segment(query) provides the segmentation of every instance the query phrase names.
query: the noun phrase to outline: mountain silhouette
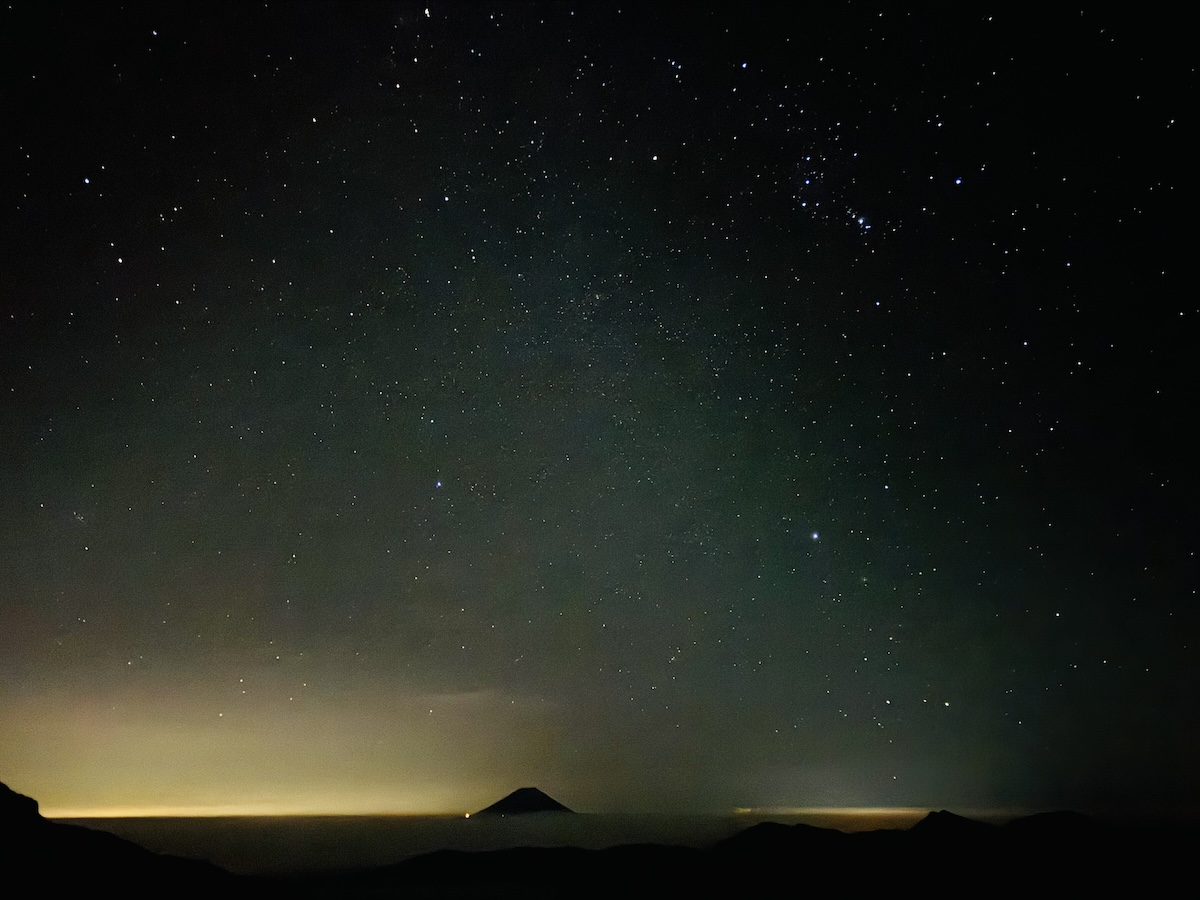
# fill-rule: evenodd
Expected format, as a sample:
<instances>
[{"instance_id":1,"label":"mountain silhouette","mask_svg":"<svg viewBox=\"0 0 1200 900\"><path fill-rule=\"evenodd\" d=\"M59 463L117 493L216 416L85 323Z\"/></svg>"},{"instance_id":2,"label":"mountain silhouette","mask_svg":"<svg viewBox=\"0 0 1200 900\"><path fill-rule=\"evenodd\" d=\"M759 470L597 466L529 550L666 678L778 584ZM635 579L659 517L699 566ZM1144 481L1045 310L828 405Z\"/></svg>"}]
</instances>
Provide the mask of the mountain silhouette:
<instances>
[{"instance_id":1,"label":"mountain silhouette","mask_svg":"<svg viewBox=\"0 0 1200 900\"><path fill-rule=\"evenodd\" d=\"M570 809L534 787L525 787L516 790L495 803L475 814L486 816L495 815L502 816L549 812L572 813Z\"/></svg>"},{"instance_id":2,"label":"mountain silhouette","mask_svg":"<svg viewBox=\"0 0 1200 900\"><path fill-rule=\"evenodd\" d=\"M945 810L930 812L923 818L912 826L911 832L927 840L949 841L984 840L994 836L995 826L955 814Z\"/></svg>"},{"instance_id":3,"label":"mountain silhouette","mask_svg":"<svg viewBox=\"0 0 1200 900\"><path fill-rule=\"evenodd\" d=\"M11 790L7 785L0 783L0 824L6 828L10 825L30 824L39 821L44 821L40 815L37 800Z\"/></svg>"},{"instance_id":4,"label":"mountain silhouette","mask_svg":"<svg viewBox=\"0 0 1200 900\"><path fill-rule=\"evenodd\" d=\"M381 867L322 870L288 875L234 875L206 862L154 853L109 833L44 819L36 801L0 784L0 896L25 896L38 884L48 896L97 895L117 889L126 897L306 898L386 896L425 897L619 898L740 895L748 884L792 885L827 878L852 885L856 894L893 892L897 883L998 899L1032 891L1049 895L1165 895L1190 872L1188 848L1200 838L1195 821L1139 825L1110 823L1069 812L1038 814L997 827L942 811L931 813L911 829L847 833L801 824L759 823L705 848L632 843L596 850L559 846L524 846L484 851L440 850ZM571 812L536 788L522 788L481 812L499 816L538 812Z\"/></svg>"},{"instance_id":5,"label":"mountain silhouette","mask_svg":"<svg viewBox=\"0 0 1200 900\"><path fill-rule=\"evenodd\" d=\"M177 895L181 887L198 894L229 894L229 889L239 883L235 877L208 862L155 853L109 833L74 825L53 822L40 815L37 801L19 793L0 782L0 859L6 860L0 868L0 896L20 896L26 894L30 885L49 886L52 893L92 893L100 886L119 886L138 895Z\"/></svg>"}]
</instances>

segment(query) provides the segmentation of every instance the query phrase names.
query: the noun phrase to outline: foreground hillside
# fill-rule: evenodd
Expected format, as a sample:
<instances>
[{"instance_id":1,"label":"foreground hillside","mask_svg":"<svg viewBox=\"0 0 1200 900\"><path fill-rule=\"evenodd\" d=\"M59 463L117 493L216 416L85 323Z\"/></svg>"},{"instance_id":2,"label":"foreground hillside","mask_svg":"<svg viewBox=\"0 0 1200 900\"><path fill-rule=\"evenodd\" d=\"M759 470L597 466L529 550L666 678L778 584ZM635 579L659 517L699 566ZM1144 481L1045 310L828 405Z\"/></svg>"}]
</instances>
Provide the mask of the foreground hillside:
<instances>
[{"instance_id":1,"label":"foreground hillside","mask_svg":"<svg viewBox=\"0 0 1200 900\"><path fill-rule=\"evenodd\" d=\"M995 827L946 812L932 813L908 831L876 831L851 834L803 825L759 824L704 849L656 845L628 845L599 850L524 847L484 852L438 851L379 868L286 878L237 876L206 862L156 854L106 832L48 821L39 814L36 801L0 785L0 858L3 862L2 893L18 897L31 888L52 896L84 895L118 889L126 896L295 897L635 897L800 894L818 890L859 893L905 886L936 895L1000 896L1031 891L1070 894L1093 890L1157 893L1182 873L1186 851L1200 834L1196 827L1116 827L1072 812L1046 813Z\"/></svg>"}]
</instances>

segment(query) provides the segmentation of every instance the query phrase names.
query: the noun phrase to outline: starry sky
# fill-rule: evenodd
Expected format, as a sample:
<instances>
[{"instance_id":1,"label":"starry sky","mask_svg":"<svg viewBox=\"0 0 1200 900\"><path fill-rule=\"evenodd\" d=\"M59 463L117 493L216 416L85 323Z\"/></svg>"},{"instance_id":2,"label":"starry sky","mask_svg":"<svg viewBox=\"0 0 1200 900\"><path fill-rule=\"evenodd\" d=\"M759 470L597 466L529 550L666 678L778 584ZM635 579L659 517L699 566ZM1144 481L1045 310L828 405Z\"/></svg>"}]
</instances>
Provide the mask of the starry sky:
<instances>
[{"instance_id":1,"label":"starry sky","mask_svg":"<svg viewBox=\"0 0 1200 900\"><path fill-rule=\"evenodd\" d=\"M479 808L524 784L586 811L724 811L737 807L924 807L1183 812L1200 810L1196 472L1192 425L1198 321L1190 219L1195 72L1180 13L1052 4L1032 18L1001 5L820 3L786 14L738 4L477 3L64 5L17 2L0 10L0 227L0 779L56 814L243 812L454 812Z\"/></svg>"}]
</instances>

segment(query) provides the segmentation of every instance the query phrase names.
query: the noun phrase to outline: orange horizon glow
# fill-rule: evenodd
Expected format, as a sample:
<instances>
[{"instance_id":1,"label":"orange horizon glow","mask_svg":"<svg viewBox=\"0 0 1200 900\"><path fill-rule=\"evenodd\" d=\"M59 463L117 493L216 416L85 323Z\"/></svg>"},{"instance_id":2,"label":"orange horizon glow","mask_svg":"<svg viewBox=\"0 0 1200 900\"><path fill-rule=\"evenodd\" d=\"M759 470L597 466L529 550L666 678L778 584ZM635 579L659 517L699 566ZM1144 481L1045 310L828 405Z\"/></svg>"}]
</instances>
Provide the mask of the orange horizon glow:
<instances>
[{"instance_id":1,"label":"orange horizon glow","mask_svg":"<svg viewBox=\"0 0 1200 900\"><path fill-rule=\"evenodd\" d=\"M209 805L68 807L45 807L40 812L47 819L193 818L346 817L425 817L470 818L472 813L462 810L427 810L380 807L336 808L325 806L265 802ZM776 817L807 820L814 824L846 831L909 827L938 807L772 807L736 807L732 811L708 813L715 817L731 815L736 818L761 819ZM990 808L955 810L957 814L970 818L989 820L1011 819L1028 814L1028 810ZM660 815L656 813L617 813L605 812L598 815ZM706 815L701 812L684 815Z\"/></svg>"}]
</instances>

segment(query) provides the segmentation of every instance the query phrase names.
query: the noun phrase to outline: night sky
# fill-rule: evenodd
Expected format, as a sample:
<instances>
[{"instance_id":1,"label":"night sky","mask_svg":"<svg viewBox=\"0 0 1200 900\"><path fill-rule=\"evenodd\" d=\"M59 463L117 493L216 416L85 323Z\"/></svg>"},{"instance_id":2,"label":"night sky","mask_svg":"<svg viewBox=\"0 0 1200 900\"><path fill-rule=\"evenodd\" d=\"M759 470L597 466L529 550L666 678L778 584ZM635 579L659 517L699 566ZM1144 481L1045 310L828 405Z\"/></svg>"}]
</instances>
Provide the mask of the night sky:
<instances>
[{"instance_id":1,"label":"night sky","mask_svg":"<svg viewBox=\"0 0 1200 900\"><path fill-rule=\"evenodd\" d=\"M1033 17L996 5L801 4L787 17L753 4L360 4L7 5L0 13L0 781L39 799L46 814L245 812L463 812L533 784L577 810L725 812L736 807L868 807L1185 812L1200 809L1200 700L1195 350L1200 332L1191 217L1195 73L1181 12L1044 4Z\"/></svg>"}]
</instances>

